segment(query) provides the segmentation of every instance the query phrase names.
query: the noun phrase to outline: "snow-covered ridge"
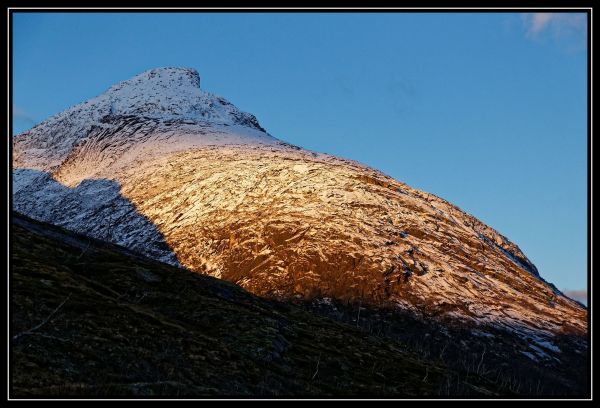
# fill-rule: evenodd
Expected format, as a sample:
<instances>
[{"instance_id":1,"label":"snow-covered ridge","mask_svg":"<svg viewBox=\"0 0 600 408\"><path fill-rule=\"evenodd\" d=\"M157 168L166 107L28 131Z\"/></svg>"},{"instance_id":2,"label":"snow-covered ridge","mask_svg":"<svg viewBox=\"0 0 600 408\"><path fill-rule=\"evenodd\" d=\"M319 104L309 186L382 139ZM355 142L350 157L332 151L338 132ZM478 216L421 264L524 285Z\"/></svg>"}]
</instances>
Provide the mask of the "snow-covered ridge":
<instances>
[{"instance_id":1,"label":"snow-covered ridge","mask_svg":"<svg viewBox=\"0 0 600 408\"><path fill-rule=\"evenodd\" d=\"M79 143L84 142L89 133L95 128L111 129L113 118L136 116L139 122L147 121L160 122L178 122L206 126L231 126L248 128L253 133L262 132L267 138L272 139L259 124L255 116L241 111L225 99L200 89L200 77L196 69L184 68L159 68L146 71L130 79L116 84L100 95L70 108L41 123L30 130L14 137L14 142L18 163L21 150L30 150L33 155L43 152L39 162L45 163L33 165L35 169L47 171L59 166Z\"/></svg>"},{"instance_id":2,"label":"snow-covered ridge","mask_svg":"<svg viewBox=\"0 0 600 408\"><path fill-rule=\"evenodd\" d=\"M242 112L225 99L200 89L200 77L196 69L184 68L159 68L144 72L130 79L114 85L104 94L89 103L110 101L110 115L138 115L151 118L172 119L187 119L199 121L206 121L216 124L243 125L254 128L262 129L253 115Z\"/></svg>"},{"instance_id":3,"label":"snow-covered ridge","mask_svg":"<svg viewBox=\"0 0 600 408\"><path fill-rule=\"evenodd\" d=\"M118 116L137 115L150 118L158 118L167 120L178 119L184 119L208 122L216 124L244 125L254 128L262 129L253 115L242 112L224 98L204 91L200 89L200 77L196 69L186 68L159 68L146 71L129 79L112 86L104 93L83 103L76 105L57 115L59 117L78 115L92 117L97 119L108 114Z\"/></svg>"}]
</instances>

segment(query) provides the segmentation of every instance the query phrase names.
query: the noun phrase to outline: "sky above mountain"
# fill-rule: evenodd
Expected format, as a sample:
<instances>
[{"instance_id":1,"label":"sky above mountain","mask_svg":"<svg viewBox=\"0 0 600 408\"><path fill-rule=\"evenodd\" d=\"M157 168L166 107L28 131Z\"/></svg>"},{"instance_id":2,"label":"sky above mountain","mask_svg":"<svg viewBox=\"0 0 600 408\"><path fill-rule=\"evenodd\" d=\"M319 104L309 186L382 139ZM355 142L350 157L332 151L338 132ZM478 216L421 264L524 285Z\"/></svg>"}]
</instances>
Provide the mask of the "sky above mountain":
<instances>
[{"instance_id":1,"label":"sky above mountain","mask_svg":"<svg viewBox=\"0 0 600 408\"><path fill-rule=\"evenodd\" d=\"M290 143L360 161L414 187L439 195L482 220L518 244L544 277L562 289L586 290L586 217L587 69L586 18L585 14L447 13L226 13L83 13L14 13L13 18L13 135L25 130L48 117L105 91L112 85L148 69L164 66L194 67L200 73L202 89L223 96L243 110L253 113L267 132Z\"/></svg>"}]
</instances>

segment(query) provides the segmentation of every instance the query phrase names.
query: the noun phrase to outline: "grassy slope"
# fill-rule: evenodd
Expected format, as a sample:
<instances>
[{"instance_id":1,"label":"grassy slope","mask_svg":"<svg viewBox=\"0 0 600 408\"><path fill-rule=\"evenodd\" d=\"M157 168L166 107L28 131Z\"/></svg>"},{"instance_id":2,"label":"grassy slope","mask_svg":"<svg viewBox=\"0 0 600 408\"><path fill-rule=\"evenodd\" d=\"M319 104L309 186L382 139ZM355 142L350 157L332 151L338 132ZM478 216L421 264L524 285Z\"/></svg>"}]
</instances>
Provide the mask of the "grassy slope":
<instances>
[{"instance_id":1,"label":"grassy slope","mask_svg":"<svg viewBox=\"0 0 600 408\"><path fill-rule=\"evenodd\" d=\"M465 376L449 371L439 362L426 362L393 341L371 336L351 326L312 314L294 306L258 298L227 282L195 274L136 256L122 248L88 239L55 227L38 223L14 214L11 259L11 351L12 397L52 395L131 396L163 395L176 396L441 396L453 389L462 394L493 394L501 392L476 375Z\"/></svg>"}]
</instances>

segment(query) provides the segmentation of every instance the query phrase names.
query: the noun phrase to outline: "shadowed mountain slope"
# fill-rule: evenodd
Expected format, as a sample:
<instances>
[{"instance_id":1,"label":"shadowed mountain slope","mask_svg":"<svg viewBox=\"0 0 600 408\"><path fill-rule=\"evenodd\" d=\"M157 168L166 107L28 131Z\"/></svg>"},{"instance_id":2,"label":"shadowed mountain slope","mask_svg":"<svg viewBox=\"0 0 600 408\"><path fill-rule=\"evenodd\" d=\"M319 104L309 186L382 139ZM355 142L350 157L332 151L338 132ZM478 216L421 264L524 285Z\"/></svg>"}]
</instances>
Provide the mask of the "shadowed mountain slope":
<instances>
[{"instance_id":1,"label":"shadowed mountain slope","mask_svg":"<svg viewBox=\"0 0 600 408\"><path fill-rule=\"evenodd\" d=\"M427 361L398 343L362 332L355 327L313 314L291 305L259 298L227 282L196 274L142 257L126 249L82 236L13 213L11 300L12 396L224 396L432 396L452 394L491 395L510 393L508 389L476 375L450 370L440 361Z\"/></svg>"}]
</instances>

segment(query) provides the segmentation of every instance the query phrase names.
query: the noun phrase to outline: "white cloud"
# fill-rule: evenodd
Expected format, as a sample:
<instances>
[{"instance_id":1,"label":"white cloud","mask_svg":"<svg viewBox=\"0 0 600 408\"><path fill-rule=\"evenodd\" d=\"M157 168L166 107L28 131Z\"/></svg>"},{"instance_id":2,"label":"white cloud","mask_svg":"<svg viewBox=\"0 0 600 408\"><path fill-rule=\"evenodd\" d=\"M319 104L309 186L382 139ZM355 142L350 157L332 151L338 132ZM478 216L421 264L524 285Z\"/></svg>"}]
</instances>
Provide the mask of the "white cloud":
<instances>
[{"instance_id":1,"label":"white cloud","mask_svg":"<svg viewBox=\"0 0 600 408\"><path fill-rule=\"evenodd\" d=\"M534 35L542 31L550 23L553 18L555 19L556 14L552 13L532 13L529 23L529 27L528 32L533 35Z\"/></svg>"},{"instance_id":2,"label":"white cloud","mask_svg":"<svg viewBox=\"0 0 600 408\"><path fill-rule=\"evenodd\" d=\"M25 121L34 124L38 122L27 112L23 109L13 105L12 113L13 119L17 119Z\"/></svg>"},{"instance_id":3,"label":"white cloud","mask_svg":"<svg viewBox=\"0 0 600 408\"><path fill-rule=\"evenodd\" d=\"M585 36L587 32L587 15L584 13L526 13L522 15L522 20L525 28L526 34L529 38L535 38L540 36L545 33L550 33L556 38L568 36Z\"/></svg>"},{"instance_id":4,"label":"white cloud","mask_svg":"<svg viewBox=\"0 0 600 408\"><path fill-rule=\"evenodd\" d=\"M567 290L563 291L564 294L570 298L578 301L584 304L587 304L587 290L583 289L579 289L581 290Z\"/></svg>"}]
</instances>

